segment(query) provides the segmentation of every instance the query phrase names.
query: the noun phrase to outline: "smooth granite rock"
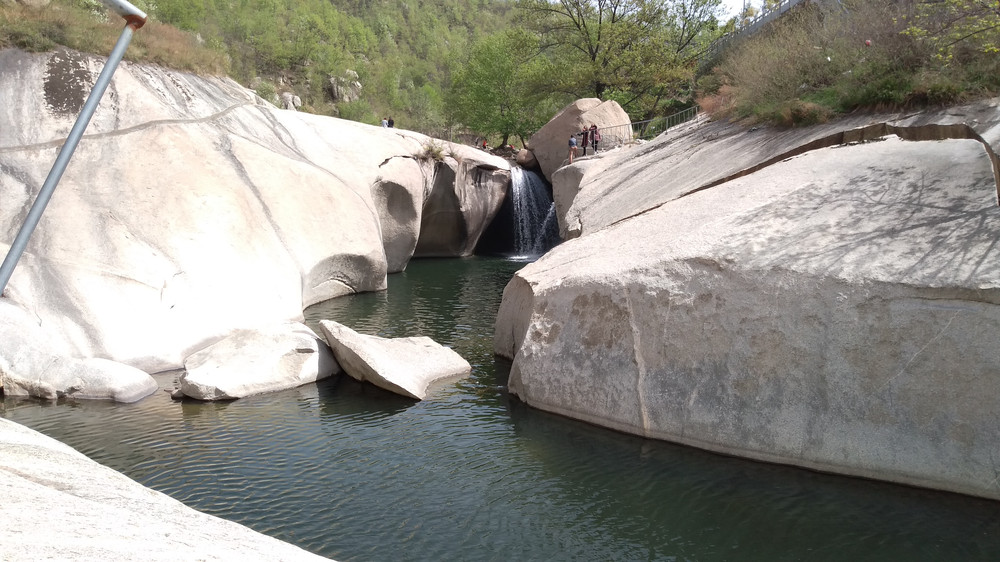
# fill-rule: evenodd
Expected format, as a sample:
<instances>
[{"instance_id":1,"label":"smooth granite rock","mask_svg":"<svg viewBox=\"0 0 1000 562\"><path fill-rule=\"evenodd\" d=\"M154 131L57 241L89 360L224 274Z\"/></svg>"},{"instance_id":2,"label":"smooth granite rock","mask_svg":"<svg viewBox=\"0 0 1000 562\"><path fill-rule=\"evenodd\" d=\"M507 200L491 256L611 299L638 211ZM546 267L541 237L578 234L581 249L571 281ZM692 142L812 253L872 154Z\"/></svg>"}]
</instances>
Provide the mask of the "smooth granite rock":
<instances>
[{"instance_id":1,"label":"smooth granite rock","mask_svg":"<svg viewBox=\"0 0 1000 562\"><path fill-rule=\"evenodd\" d=\"M134 402L157 391L157 384L151 376L136 368L102 358L75 359L60 353L63 347L55 334L47 333L37 320L19 308L0 299L0 388L6 396L31 396L48 400L70 397L78 399L107 399L122 402Z\"/></svg>"},{"instance_id":2,"label":"smooth granite rock","mask_svg":"<svg viewBox=\"0 0 1000 562\"><path fill-rule=\"evenodd\" d=\"M68 446L11 421L0 418L0 520L2 524L2 559L8 562L34 562L40 560L147 561L200 560L241 562L249 560L289 561L310 561L326 559L238 524L196 511L162 493L146 488L125 476L90 459Z\"/></svg>"},{"instance_id":3,"label":"smooth granite rock","mask_svg":"<svg viewBox=\"0 0 1000 562\"><path fill-rule=\"evenodd\" d=\"M875 124L866 132L848 122L838 144L826 146L837 125L792 131L746 130L732 125L709 124L615 155L583 169L586 178L572 204L578 235L519 271L505 289L495 331L495 352L513 359L509 390L532 406L610 428L748 458L1000 499L994 459L1000 436L1000 345L1000 215L995 148L1000 137L1000 113L995 102L896 120L893 129ZM903 141L890 131L911 138L950 136L951 140Z\"/></svg>"},{"instance_id":4,"label":"smooth granite rock","mask_svg":"<svg viewBox=\"0 0 1000 562\"><path fill-rule=\"evenodd\" d=\"M429 387L434 383L466 377L471 373L471 365L454 351L435 342L429 337L385 338L361 334L335 321L321 320L320 327L337 360L347 374L356 380L369 382L379 387L401 395L420 400L425 399Z\"/></svg>"},{"instance_id":5,"label":"smooth granite rock","mask_svg":"<svg viewBox=\"0 0 1000 562\"><path fill-rule=\"evenodd\" d=\"M390 255L394 271L403 268L422 233L420 217L451 215L463 228L440 225L450 234L425 233L459 255L465 255L502 201L509 181L508 162L472 148L436 141L421 134L275 108L232 80L199 76L126 62L118 69L2 296L37 321L64 357L76 360L104 358L150 373L180 368L186 357L237 330L301 319L304 307L336 296L385 289ZM47 54L0 49L0 254L5 256L105 60L61 48ZM427 145L441 142L449 164L423 165ZM401 209L390 185L403 187L411 213L392 215ZM438 210L430 188L449 204Z\"/></svg>"},{"instance_id":6,"label":"smooth granite rock","mask_svg":"<svg viewBox=\"0 0 1000 562\"><path fill-rule=\"evenodd\" d=\"M595 124L600 128L621 128L630 132L631 119L616 101L604 101L594 98L584 98L572 103L551 119L529 139L527 146L533 154L539 168L546 179L552 182L554 173L567 162L568 154L568 141L570 136L574 136L584 128ZM582 137L577 137L577 142L580 146L578 154L583 156Z\"/></svg>"},{"instance_id":7,"label":"smooth granite rock","mask_svg":"<svg viewBox=\"0 0 1000 562\"><path fill-rule=\"evenodd\" d=\"M258 329L237 330L224 339L193 354L185 360L185 372L178 378L182 395L201 400L226 400L288 389L319 380L340 372L340 368L327 344L319 339L311 329L300 323L286 323Z\"/></svg>"}]
</instances>

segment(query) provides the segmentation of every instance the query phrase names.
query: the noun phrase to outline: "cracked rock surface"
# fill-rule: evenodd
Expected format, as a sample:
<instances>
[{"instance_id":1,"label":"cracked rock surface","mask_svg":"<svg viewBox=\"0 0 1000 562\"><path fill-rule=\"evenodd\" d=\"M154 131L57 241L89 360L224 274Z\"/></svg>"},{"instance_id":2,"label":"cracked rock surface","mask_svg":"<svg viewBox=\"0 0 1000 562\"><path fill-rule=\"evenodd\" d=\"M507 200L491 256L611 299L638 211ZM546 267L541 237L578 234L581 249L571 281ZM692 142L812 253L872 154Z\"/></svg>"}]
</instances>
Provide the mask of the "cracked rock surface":
<instances>
[{"instance_id":1,"label":"cracked rock surface","mask_svg":"<svg viewBox=\"0 0 1000 562\"><path fill-rule=\"evenodd\" d=\"M517 273L506 289L496 324L495 352L513 359L509 390L532 406L614 429L744 457L1000 499L994 449L1000 437L1000 376L1000 231L995 154L1000 138L1000 111L995 100L932 114L860 118L809 129L751 131L726 123L691 124L640 147L559 170L554 186L565 229L577 236Z\"/></svg>"}]
</instances>

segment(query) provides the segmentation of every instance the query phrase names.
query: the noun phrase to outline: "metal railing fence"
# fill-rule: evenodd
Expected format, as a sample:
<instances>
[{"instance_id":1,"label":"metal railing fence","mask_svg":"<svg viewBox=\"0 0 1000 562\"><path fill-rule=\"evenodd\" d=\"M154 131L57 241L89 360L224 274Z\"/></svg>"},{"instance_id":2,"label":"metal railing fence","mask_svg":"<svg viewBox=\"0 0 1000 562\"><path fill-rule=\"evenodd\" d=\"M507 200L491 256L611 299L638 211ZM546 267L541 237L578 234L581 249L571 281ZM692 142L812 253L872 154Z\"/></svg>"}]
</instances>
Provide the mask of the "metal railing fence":
<instances>
[{"instance_id":1,"label":"metal railing fence","mask_svg":"<svg viewBox=\"0 0 1000 562\"><path fill-rule=\"evenodd\" d=\"M793 7L808 0L781 0L777 5L769 8L765 6L754 18L746 19L737 19L735 29L712 42L701 57L702 63L715 60L730 44L737 40L753 34L766 24L780 17L786 13ZM742 18L742 13L737 18Z\"/></svg>"},{"instance_id":2,"label":"metal railing fence","mask_svg":"<svg viewBox=\"0 0 1000 562\"><path fill-rule=\"evenodd\" d=\"M648 120L615 126L605 127L598 129L601 135L597 150L603 150L620 147L631 144L638 140L649 140L661 134L670 128L694 119L698 116L699 108L695 106L668 116L659 117Z\"/></svg>"}]
</instances>

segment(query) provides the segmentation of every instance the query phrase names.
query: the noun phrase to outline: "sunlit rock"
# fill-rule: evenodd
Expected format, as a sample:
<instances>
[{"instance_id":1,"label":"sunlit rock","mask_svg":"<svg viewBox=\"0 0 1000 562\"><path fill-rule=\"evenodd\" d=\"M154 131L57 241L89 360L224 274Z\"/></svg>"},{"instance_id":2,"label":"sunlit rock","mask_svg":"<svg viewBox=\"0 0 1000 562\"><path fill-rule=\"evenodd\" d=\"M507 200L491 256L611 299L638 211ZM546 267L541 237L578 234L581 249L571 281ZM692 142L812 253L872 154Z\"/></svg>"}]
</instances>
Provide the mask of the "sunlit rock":
<instances>
[{"instance_id":1,"label":"sunlit rock","mask_svg":"<svg viewBox=\"0 0 1000 562\"><path fill-rule=\"evenodd\" d=\"M630 118L616 101L604 101L594 98L584 98L576 101L565 108L548 122L529 139L527 146L534 155L540 169L548 181L552 182L554 172L566 163L568 155L568 139L581 132L583 128L596 124L599 129L619 128L630 133ZM582 156L582 137L577 137L577 143L581 146L579 152Z\"/></svg>"},{"instance_id":2,"label":"sunlit rock","mask_svg":"<svg viewBox=\"0 0 1000 562\"><path fill-rule=\"evenodd\" d=\"M0 388L5 396L29 396L49 400L71 397L77 399L106 399L122 402L134 402L157 391L157 384L149 374L128 365L100 358L77 359L60 354L61 346L56 335L46 332L38 322L16 306L0 301Z\"/></svg>"},{"instance_id":3,"label":"sunlit rock","mask_svg":"<svg viewBox=\"0 0 1000 562\"><path fill-rule=\"evenodd\" d=\"M164 494L147 488L119 473L95 462L68 446L16 423L0 418L0 495L0 518L3 522L3 559L8 562L46 560L261 560L288 561L327 560L297 547L259 533L239 524L199 512Z\"/></svg>"},{"instance_id":4,"label":"sunlit rock","mask_svg":"<svg viewBox=\"0 0 1000 562\"><path fill-rule=\"evenodd\" d=\"M388 204L382 185L414 186L407 205L440 218L435 229L449 228L454 235L441 244L463 256L505 195L508 163L467 146L444 148L454 163L442 174L430 166L418 165L432 139L413 132L276 109L230 79L200 76L124 62L116 73L4 292L4 298L37 319L67 358L107 358L151 373L180 368L187 356L239 329L301 319L304 307L336 296L385 289L389 254L396 269L404 267L420 235L420 215L391 225L389 218L397 208ZM0 225L0 254L4 256L80 111L104 59L59 48L49 54L0 49ZM435 193L450 193L458 205L439 206L429 203L430 185Z\"/></svg>"},{"instance_id":5,"label":"sunlit rock","mask_svg":"<svg viewBox=\"0 0 1000 562\"><path fill-rule=\"evenodd\" d=\"M425 399L429 386L434 383L465 377L471 373L471 365L454 351L435 342L428 337L384 338L361 334L335 321L323 320L319 325L337 360L347 374L360 381L365 381L395 393L419 400Z\"/></svg>"},{"instance_id":6,"label":"sunlit rock","mask_svg":"<svg viewBox=\"0 0 1000 562\"><path fill-rule=\"evenodd\" d=\"M180 391L183 395L202 400L227 400L292 388L328 377L339 372L340 368L326 343L320 340L312 330L300 323L288 323L255 330L237 330L224 339L193 354L185 360L185 372L179 377Z\"/></svg>"},{"instance_id":7,"label":"sunlit rock","mask_svg":"<svg viewBox=\"0 0 1000 562\"><path fill-rule=\"evenodd\" d=\"M1000 143L996 103L961 110L895 122L899 135L917 135L963 121L982 125L960 130L953 140L906 142L880 128L836 136L846 144L809 143L834 133L829 127L807 131L750 131L723 124L689 130L689 139L668 138L636 154L608 155L604 173L586 179L576 198L580 234L519 271L507 287L497 320L495 351L512 359L510 391L532 406L614 429L744 457L1000 499L994 466L995 445L1000 439L1000 380L996 372L1000 356L1000 254L995 149ZM804 141L797 151L773 153L775 145L794 147L793 136ZM728 152L735 145L751 152Z\"/></svg>"}]
</instances>

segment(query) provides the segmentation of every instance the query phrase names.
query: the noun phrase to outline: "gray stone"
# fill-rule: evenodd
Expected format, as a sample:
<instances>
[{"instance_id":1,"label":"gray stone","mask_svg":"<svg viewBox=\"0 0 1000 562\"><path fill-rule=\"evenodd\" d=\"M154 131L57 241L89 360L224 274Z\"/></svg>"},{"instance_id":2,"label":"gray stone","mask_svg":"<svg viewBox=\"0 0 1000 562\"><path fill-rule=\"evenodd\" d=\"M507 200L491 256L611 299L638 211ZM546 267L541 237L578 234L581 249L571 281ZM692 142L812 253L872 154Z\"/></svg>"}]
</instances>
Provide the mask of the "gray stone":
<instances>
[{"instance_id":1,"label":"gray stone","mask_svg":"<svg viewBox=\"0 0 1000 562\"><path fill-rule=\"evenodd\" d=\"M328 320L321 320L320 327L337 360L348 375L357 380L369 382L384 389L408 397L420 400L425 398L431 384L468 376L471 372L471 365L454 351L435 342L428 337L386 338L361 334L341 324Z\"/></svg>"},{"instance_id":2,"label":"gray stone","mask_svg":"<svg viewBox=\"0 0 1000 562\"><path fill-rule=\"evenodd\" d=\"M291 92L284 92L280 94L280 106L284 109L294 111L299 107L301 107L302 103L300 97Z\"/></svg>"},{"instance_id":3,"label":"gray stone","mask_svg":"<svg viewBox=\"0 0 1000 562\"><path fill-rule=\"evenodd\" d=\"M144 487L123 475L95 462L68 446L13 422L0 418L0 496L0 518L3 522L3 560L10 562L49 560L155 561L184 560L242 561L249 560L298 561L326 559L238 524L205 514L190 508L164 494Z\"/></svg>"},{"instance_id":4,"label":"gray stone","mask_svg":"<svg viewBox=\"0 0 1000 562\"><path fill-rule=\"evenodd\" d=\"M104 358L152 373L181 367L186 357L236 330L301 319L304 307L345 294L385 289L389 254L395 267L404 268L420 229L419 217L390 224L385 185L423 186L408 204L436 216L448 214L462 229L449 225L447 246L460 254L475 246L476 238L504 197L509 163L468 147L452 146L453 162L437 177L432 166L391 164L416 160L433 140L421 134L258 105L256 94L228 79L196 76L151 66L122 63L8 284L4 298L38 320L66 358ZM0 49L0 224L0 254L5 254L75 120L104 59L63 49L36 54ZM427 199L432 186L435 193L453 192L443 211Z\"/></svg>"},{"instance_id":5,"label":"gray stone","mask_svg":"<svg viewBox=\"0 0 1000 562\"><path fill-rule=\"evenodd\" d=\"M181 394L200 400L226 400L289 389L325 378L341 371L327 344L320 340L310 328L300 323L288 323L252 330L237 330L225 338L193 354L185 360L185 371L179 378Z\"/></svg>"},{"instance_id":6,"label":"gray stone","mask_svg":"<svg viewBox=\"0 0 1000 562\"><path fill-rule=\"evenodd\" d=\"M394 158L380 168L381 174L372 188L372 197L378 213L388 273L402 272L413 255L420 233L425 191L425 175L420 168L424 166L433 167L433 165L414 158Z\"/></svg>"},{"instance_id":7,"label":"gray stone","mask_svg":"<svg viewBox=\"0 0 1000 562\"><path fill-rule=\"evenodd\" d=\"M106 399L122 402L134 402L157 391L157 383L150 375L136 368L102 358L75 359L62 354L63 348L56 334L49 333L33 318L19 308L0 299L0 388L6 396L30 396L50 400L67 397L78 399Z\"/></svg>"},{"instance_id":8,"label":"gray stone","mask_svg":"<svg viewBox=\"0 0 1000 562\"><path fill-rule=\"evenodd\" d=\"M448 157L436 163L434 177L430 192L426 195L421 220L420 233L413 257L456 257L472 255L481 235L499 210L510 184L509 164L496 162L502 159L459 145L450 145L465 152L459 153L458 158Z\"/></svg>"},{"instance_id":9,"label":"gray stone","mask_svg":"<svg viewBox=\"0 0 1000 562\"><path fill-rule=\"evenodd\" d=\"M537 160L533 152L525 148L523 148L517 152L515 159L517 164L523 168L529 170L539 172L541 169Z\"/></svg>"},{"instance_id":10,"label":"gray stone","mask_svg":"<svg viewBox=\"0 0 1000 562\"><path fill-rule=\"evenodd\" d=\"M360 97L362 85L359 81L359 76L354 70L346 70L344 76L338 76L330 77L327 82L327 91L335 103L357 101Z\"/></svg>"},{"instance_id":11,"label":"gray stone","mask_svg":"<svg viewBox=\"0 0 1000 562\"><path fill-rule=\"evenodd\" d=\"M797 131L748 131L722 124L699 127L579 168L584 179L571 203L580 234L519 271L505 290L495 332L496 353L513 359L509 389L529 405L618 430L755 459L1000 499L993 458L1000 435L1000 379L995 371L1000 359L1000 251L995 238L1000 229L994 149L1000 139L1000 117L995 103L893 121L897 132L910 138L936 138L934 130L970 140L903 141L874 126L865 133L848 121L836 147L813 141L833 136L835 125Z\"/></svg>"}]
</instances>

